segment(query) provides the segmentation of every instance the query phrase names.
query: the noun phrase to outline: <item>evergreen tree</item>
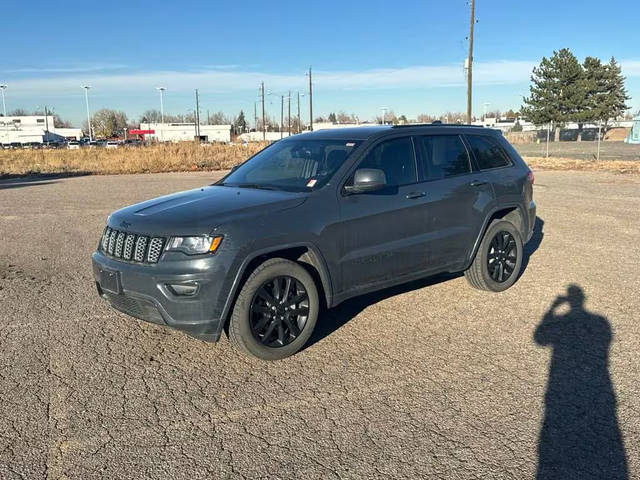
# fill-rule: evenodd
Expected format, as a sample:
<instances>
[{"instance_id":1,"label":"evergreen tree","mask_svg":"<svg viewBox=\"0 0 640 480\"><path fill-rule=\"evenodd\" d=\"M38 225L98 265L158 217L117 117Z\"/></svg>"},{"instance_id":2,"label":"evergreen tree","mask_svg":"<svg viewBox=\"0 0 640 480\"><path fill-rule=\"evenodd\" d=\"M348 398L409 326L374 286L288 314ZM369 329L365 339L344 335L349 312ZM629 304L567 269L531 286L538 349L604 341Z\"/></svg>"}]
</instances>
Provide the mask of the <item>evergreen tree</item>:
<instances>
[{"instance_id":1,"label":"evergreen tree","mask_svg":"<svg viewBox=\"0 0 640 480\"><path fill-rule=\"evenodd\" d=\"M243 110L241 110L237 118L236 118L234 123L235 131L240 133L244 133L247 129L247 124Z\"/></svg>"},{"instance_id":2,"label":"evergreen tree","mask_svg":"<svg viewBox=\"0 0 640 480\"><path fill-rule=\"evenodd\" d=\"M603 105L601 108L600 120L605 122L610 119L614 119L624 114L630 107L626 105L626 101L630 98L627 94L625 86L625 78L622 74L621 68L612 56L608 65L605 66L605 78L606 94L603 100Z\"/></svg>"},{"instance_id":3,"label":"evergreen tree","mask_svg":"<svg viewBox=\"0 0 640 480\"><path fill-rule=\"evenodd\" d=\"M328 119L328 121L332 123L336 123L337 121L336 114L334 113L330 113Z\"/></svg>"},{"instance_id":4,"label":"evergreen tree","mask_svg":"<svg viewBox=\"0 0 640 480\"><path fill-rule=\"evenodd\" d=\"M571 51L565 48L557 52L549 59L544 56L539 66L534 68L531 79L530 96L524 99L525 106L521 110L533 123L540 125L552 122L557 126L570 121L576 121L585 107L586 87L583 68Z\"/></svg>"}]
</instances>

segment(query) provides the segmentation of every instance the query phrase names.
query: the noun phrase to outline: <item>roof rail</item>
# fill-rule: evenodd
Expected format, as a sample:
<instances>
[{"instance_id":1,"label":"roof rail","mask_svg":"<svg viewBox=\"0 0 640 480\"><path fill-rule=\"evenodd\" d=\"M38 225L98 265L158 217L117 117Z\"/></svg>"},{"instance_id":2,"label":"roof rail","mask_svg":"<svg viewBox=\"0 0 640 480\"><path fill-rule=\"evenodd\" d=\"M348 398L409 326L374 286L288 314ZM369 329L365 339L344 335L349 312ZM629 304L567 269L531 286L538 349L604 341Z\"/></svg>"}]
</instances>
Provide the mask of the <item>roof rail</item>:
<instances>
[{"instance_id":1,"label":"roof rail","mask_svg":"<svg viewBox=\"0 0 640 480\"><path fill-rule=\"evenodd\" d=\"M432 127L465 127L484 128L484 125L479 125L451 123L443 123L439 121L435 121L431 123L416 123L397 125L393 125L392 128L399 128L422 127L429 126Z\"/></svg>"}]
</instances>

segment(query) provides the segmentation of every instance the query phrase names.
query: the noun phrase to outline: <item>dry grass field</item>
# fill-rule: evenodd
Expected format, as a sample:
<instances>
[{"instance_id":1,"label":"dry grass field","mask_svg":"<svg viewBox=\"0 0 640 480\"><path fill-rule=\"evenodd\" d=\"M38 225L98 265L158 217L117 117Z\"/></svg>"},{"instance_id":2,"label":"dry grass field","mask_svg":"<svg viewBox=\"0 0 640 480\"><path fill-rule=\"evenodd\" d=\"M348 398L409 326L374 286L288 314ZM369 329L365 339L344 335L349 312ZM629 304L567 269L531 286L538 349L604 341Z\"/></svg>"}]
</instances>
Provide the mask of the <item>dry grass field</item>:
<instances>
[{"instance_id":1,"label":"dry grass field","mask_svg":"<svg viewBox=\"0 0 640 480\"><path fill-rule=\"evenodd\" d=\"M208 170L223 170L243 161L264 147L266 143L254 143L246 145L200 144L192 142L184 142L175 144L157 145L148 147L108 149L98 148L71 150L0 150L0 177L36 174L73 174L78 173L105 174L151 173Z\"/></svg>"},{"instance_id":2,"label":"dry grass field","mask_svg":"<svg viewBox=\"0 0 640 480\"><path fill-rule=\"evenodd\" d=\"M147 147L110 149L99 148L74 150L0 150L0 177L59 174L65 175L82 174L119 174L225 170L243 161L264 147L267 143L254 143L246 145L198 144L189 142ZM628 148L620 155L621 146L609 151L610 144L603 144L603 154L600 161L567 153L563 151L552 152L553 157L547 158L537 151L523 151L522 146L518 145L518 149L530 166L535 169L554 170L577 170L600 171L619 173L640 173L640 161L634 157L638 148L634 149L619 142L610 142L620 144Z\"/></svg>"}]
</instances>

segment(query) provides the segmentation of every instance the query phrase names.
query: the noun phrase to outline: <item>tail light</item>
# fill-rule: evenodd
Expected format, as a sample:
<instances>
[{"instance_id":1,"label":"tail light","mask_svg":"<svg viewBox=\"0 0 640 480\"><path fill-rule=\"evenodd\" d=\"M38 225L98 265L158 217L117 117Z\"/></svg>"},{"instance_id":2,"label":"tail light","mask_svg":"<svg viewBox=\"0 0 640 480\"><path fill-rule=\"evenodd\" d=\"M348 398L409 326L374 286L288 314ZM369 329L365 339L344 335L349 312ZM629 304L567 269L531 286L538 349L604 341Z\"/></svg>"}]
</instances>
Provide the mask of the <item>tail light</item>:
<instances>
[{"instance_id":1,"label":"tail light","mask_svg":"<svg viewBox=\"0 0 640 480\"><path fill-rule=\"evenodd\" d=\"M527 176L526 177L528 182L532 185L534 184L534 175L532 171L530 170L527 174Z\"/></svg>"}]
</instances>

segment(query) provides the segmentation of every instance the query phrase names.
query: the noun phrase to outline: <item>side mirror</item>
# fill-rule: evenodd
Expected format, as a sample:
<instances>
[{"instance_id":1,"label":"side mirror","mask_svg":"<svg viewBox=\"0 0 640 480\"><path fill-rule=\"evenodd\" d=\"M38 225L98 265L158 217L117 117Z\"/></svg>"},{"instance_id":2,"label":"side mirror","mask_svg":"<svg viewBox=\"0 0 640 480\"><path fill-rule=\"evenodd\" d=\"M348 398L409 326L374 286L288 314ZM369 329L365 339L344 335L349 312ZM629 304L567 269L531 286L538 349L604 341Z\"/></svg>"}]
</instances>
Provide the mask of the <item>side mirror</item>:
<instances>
[{"instance_id":1,"label":"side mirror","mask_svg":"<svg viewBox=\"0 0 640 480\"><path fill-rule=\"evenodd\" d=\"M355 171L354 177L352 185L347 185L344 187L346 192L350 194L365 193L382 189L387 185L385 173L379 169L373 169L363 168Z\"/></svg>"}]
</instances>

